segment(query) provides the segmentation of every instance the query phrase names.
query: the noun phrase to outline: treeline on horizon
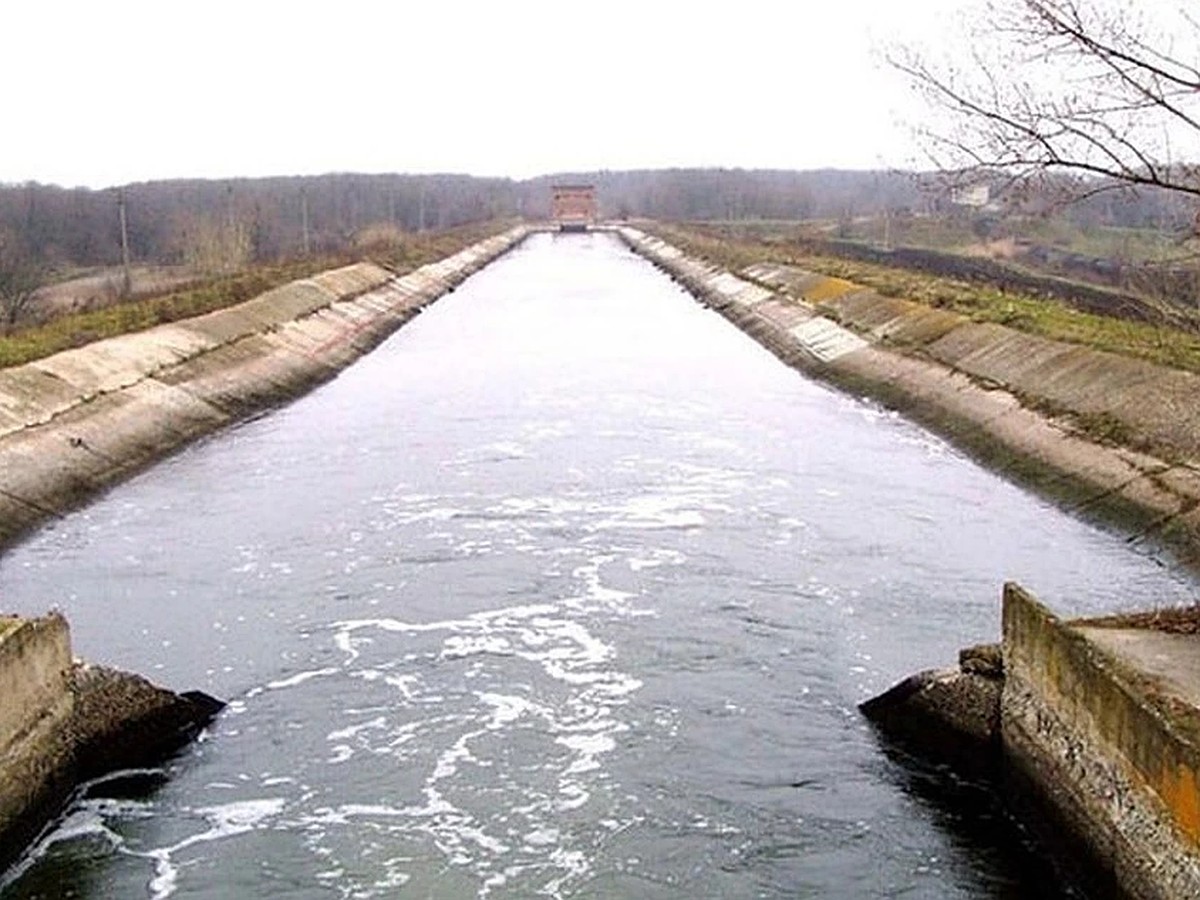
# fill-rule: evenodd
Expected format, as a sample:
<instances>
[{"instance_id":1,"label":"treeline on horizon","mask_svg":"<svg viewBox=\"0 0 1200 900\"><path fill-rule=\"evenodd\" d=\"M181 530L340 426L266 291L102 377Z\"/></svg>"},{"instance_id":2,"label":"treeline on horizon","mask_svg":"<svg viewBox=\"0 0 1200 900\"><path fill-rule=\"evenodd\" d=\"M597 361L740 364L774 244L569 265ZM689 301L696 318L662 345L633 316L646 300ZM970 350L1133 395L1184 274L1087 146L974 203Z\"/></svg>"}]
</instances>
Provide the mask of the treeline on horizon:
<instances>
[{"instance_id":1,"label":"treeline on horizon","mask_svg":"<svg viewBox=\"0 0 1200 900\"><path fill-rule=\"evenodd\" d=\"M119 189L66 188L36 183L0 186L0 234L17 240L46 266L61 268L115 265L122 259L117 196L124 194L131 257L138 262L168 264L183 261L190 235L234 225L247 236L251 258L262 262L290 258L303 253L338 253L352 249L361 236L386 225L404 231L440 229L500 218L546 218L551 184L562 182L595 183L602 215L607 218L643 217L670 220L846 220L885 213L930 214L952 209L950 191L938 175L880 171L677 169L564 173L523 180L456 175L346 174L218 180L172 180L131 184ZM1190 219L1190 210L1168 194L1126 190L1102 193L1059 210L1050 195L1023 195L1015 207L1028 213L1052 208L1082 225L1177 228Z\"/></svg>"}]
</instances>

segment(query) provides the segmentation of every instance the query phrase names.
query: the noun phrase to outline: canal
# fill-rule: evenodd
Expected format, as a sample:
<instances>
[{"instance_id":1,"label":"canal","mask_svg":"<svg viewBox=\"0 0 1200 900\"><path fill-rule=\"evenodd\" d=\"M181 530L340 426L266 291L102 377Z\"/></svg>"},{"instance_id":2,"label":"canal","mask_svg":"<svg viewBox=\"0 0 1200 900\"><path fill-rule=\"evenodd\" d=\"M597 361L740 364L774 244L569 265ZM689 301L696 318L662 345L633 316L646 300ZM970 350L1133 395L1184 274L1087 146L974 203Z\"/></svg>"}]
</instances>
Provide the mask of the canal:
<instances>
[{"instance_id":1,"label":"canal","mask_svg":"<svg viewBox=\"0 0 1200 900\"><path fill-rule=\"evenodd\" d=\"M921 429L871 404L827 390L787 368L608 235L537 236L472 279L335 380L295 403L192 447L26 540L0 560L3 607L31 614L57 605L69 616L78 655L144 673L173 688L201 688L232 702L207 735L165 770L96 786L5 882L0 897L362 898L379 897L1059 897L1038 857L980 814L932 795L920 773L885 751L854 707L909 672L953 661L958 647L997 636L1000 582L1017 578L1060 610L1077 613L1190 600L1196 583L1158 553L1075 519L982 469Z\"/></svg>"}]
</instances>

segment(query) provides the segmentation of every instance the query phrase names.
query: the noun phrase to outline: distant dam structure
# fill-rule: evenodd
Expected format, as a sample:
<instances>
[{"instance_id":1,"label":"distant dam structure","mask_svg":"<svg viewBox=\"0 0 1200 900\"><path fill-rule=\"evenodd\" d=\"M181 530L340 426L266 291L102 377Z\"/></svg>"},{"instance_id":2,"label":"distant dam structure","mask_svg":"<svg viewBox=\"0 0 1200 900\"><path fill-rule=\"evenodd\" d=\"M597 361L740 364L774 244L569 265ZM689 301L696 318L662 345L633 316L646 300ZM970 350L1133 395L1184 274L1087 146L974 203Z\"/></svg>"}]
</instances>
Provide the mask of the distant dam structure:
<instances>
[{"instance_id":1,"label":"distant dam structure","mask_svg":"<svg viewBox=\"0 0 1200 900\"><path fill-rule=\"evenodd\" d=\"M552 185L551 219L561 232L586 232L597 219L596 189L594 185L588 184L575 183Z\"/></svg>"}]
</instances>

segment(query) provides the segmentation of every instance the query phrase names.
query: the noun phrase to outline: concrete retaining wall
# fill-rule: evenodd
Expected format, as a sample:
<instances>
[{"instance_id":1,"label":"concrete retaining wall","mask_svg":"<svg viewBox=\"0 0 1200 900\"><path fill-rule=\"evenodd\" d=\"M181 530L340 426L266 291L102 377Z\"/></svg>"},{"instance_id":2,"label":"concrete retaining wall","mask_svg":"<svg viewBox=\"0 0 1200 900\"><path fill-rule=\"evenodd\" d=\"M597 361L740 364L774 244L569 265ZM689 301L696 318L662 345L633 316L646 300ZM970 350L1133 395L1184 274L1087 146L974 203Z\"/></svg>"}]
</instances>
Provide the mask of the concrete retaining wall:
<instances>
[{"instance_id":1,"label":"concrete retaining wall","mask_svg":"<svg viewBox=\"0 0 1200 900\"><path fill-rule=\"evenodd\" d=\"M73 662L68 625L61 615L54 613L37 619L0 618L0 871L16 859L45 826L59 813L80 782L119 769L155 765L197 734L224 705L203 693L175 694L125 672Z\"/></svg>"},{"instance_id":2,"label":"concrete retaining wall","mask_svg":"<svg viewBox=\"0 0 1200 900\"><path fill-rule=\"evenodd\" d=\"M6 862L5 843L20 846L35 835L45 820L70 789L69 771L71 752L66 736L74 705L71 683L72 662L68 626L61 616L55 614L32 620L0 618L0 760L0 864Z\"/></svg>"},{"instance_id":3,"label":"concrete retaining wall","mask_svg":"<svg viewBox=\"0 0 1200 900\"><path fill-rule=\"evenodd\" d=\"M376 345L425 306L528 236L523 226L481 242L399 278L381 267L363 262L279 287L244 303L206 315L99 342L0 372L0 546L47 518L61 514L107 486L197 438L259 410L293 398L328 378Z\"/></svg>"},{"instance_id":4,"label":"concrete retaining wall","mask_svg":"<svg viewBox=\"0 0 1200 900\"><path fill-rule=\"evenodd\" d=\"M1146 675L1101 648L1077 625L1060 621L1018 586L1005 586L1003 620L1005 679L1001 702L1001 733L1007 768L1018 784L1031 785L1054 826L1066 826L1066 833L1076 835L1087 852L1089 881L1125 896L1162 899L1200 896L1200 794L1197 787L1200 759L1195 710L1175 706Z\"/></svg>"},{"instance_id":5,"label":"concrete retaining wall","mask_svg":"<svg viewBox=\"0 0 1200 900\"><path fill-rule=\"evenodd\" d=\"M1189 558L1200 558L1200 377L1021 333L1001 326L975 324L954 314L898 299L885 298L845 281L770 263L751 266L740 277L691 257L658 238L630 227L617 230L630 247L653 262L788 364L849 391L868 395L905 412L990 464L1077 508L1116 518L1132 528L1163 536ZM1111 426L1123 442L1101 442L1095 436L1096 425Z\"/></svg>"}]
</instances>

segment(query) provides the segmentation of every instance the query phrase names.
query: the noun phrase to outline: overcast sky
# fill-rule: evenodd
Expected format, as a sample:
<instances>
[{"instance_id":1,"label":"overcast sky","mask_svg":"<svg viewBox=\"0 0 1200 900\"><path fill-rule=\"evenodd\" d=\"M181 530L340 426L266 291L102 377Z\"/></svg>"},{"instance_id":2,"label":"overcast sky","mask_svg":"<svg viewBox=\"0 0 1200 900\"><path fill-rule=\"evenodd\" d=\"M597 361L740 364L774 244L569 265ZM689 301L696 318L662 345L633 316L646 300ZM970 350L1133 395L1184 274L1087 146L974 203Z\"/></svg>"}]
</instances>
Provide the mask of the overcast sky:
<instances>
[{"instance_id":1,"label":"overcast sky","mask_svg":"<svg viewBox=\"0 0 1200 900\"><path fill-rule=\"evenodd\" d=\"M612 0L600 3L446 0L302 3L259 0L176 2L13 0L2 15L6 38L0 58L0 182L36 181L97 187L149 179L361 172L453 172L521 177L560 171L680 166L812 168L903 166L918 159L906 122L922 109L879 55L890 41L936 46L970 3L957 0L824 0L817 2L738 0Z\"/></svg>"}]
</instances>

